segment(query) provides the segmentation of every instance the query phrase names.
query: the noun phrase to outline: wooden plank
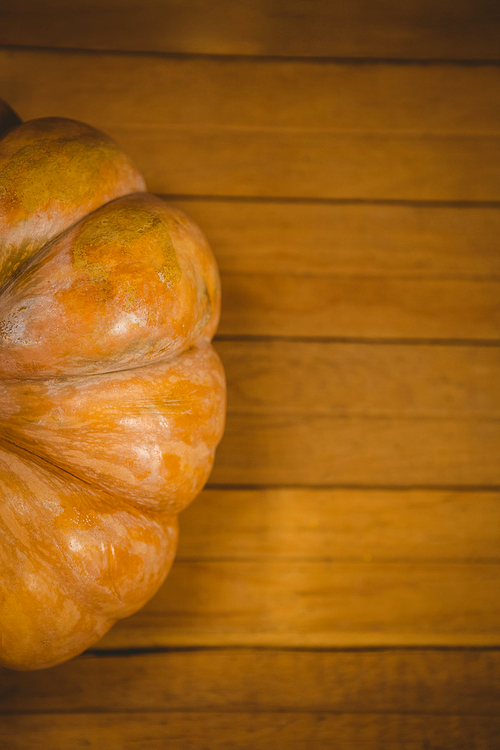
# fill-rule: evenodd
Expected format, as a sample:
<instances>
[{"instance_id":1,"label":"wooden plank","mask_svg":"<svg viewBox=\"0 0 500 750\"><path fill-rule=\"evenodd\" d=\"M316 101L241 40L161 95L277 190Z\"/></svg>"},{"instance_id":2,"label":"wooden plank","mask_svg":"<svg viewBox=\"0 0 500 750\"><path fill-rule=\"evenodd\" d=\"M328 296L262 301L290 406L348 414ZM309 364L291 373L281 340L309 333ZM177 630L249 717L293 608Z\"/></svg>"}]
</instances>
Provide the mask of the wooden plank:
<instances>
[{"instance_id":1,"label":"wooden plank","mask_svg":"<svg viewBox=\"0 0 500 750\"><path fill-rule=\"evenodd\" d=\"M341 134L318 132L268 132L240 130L225 131L194 127L189 130L140 129L133 126L117 125L106 129L130 154L144 175L151 192L204 195L289 197L336 199L433 201L500 201L500 183L497 172L500 159L500 137L493 136Z\"/></svg>"},{"instance_id":2,"label":"wooden plank","mask_svg":"<svg viewBox=\"0 0 500 750\"><path fill-rule=\"evenodd\" d=\"M373 206L327 206L202 202L184 201L179 205L195 217L206 230L214 248L223 273L224 293L221 333L242 334L328 336L466 338L498 338L500 327L498 308L499 291L495 281L498 271L497 235L500 230L500 211L491 209Z\"/></svg>"},{"instance_id":3,"label":"wooden plank","mask_svg":"<svg viewBox=\"0 0 500 750\"><path fill-rule=\"evenodd\" d=\"M0 723L0 743L8 750L58 750L63 747L68 750L86 747L119 750L130 748L141 750L168 746L169 750L236 750L273 750L280 748L330 750L333 746L338 750L422 750L435 747L445 750L491 750L500 739L500 719L491 717L435 716L377 716L372 714L338 715L310 715L279 713L272 714L198 713L163 713L67 715L12 717Z\"/></svg>"},{"instance_id":4,"label":"wooden plank","mask_svg":"<svg viewBox=\"0 0 500 750\"><path fill-rule=\"evenodd\" d=\"M265 59L261 60L179 57L140 56L121 54L85 53L81 51L18 50L0 49L2 97L26 119L50 115L79 117L101 127L114 127L124 124L148 131L158 129L243 130L248 138L252 130L330 133L467 136L500 134L500 70L497 65L456 66L436 63L428 65L358 64L350 62ZM59 75L62 65L69 79Z\"/></svg>"},{"instance_id":5,"label":"wooden plank","mask_svg":"<svg viewBox=\"0 0 500 750\"><path fill-rule=\"evenodd\" d=\"M387 417L333 417L321 415L303 415L232 414L228 420L225 434L217 452L216 462L210 480L212 484L253 485L342 485L391 487L426 486L445 487L461 485L465 487L486 486L498 487L500 483L500 470L498 462L498 447L500 443L500 422L492 421L423 418L407 420Z\"/></svg>"},{"instance_id":6,"label":"wooden plank","mask_svg":"<svg viewBox=\"0 0 500 750\"><path fill-rule=\"evenodd\" d=\"M500 694L497 676L500 668L499 650L409 649L333 651L243 649L195 650L162 653L101 655L93 659L89 654L51 669L26 673L0 669L1 713L77 712L82 713L106 712L159 711L310 712L332 713L415 714L432 713L441 715L470 714L493 717L500 715Z\"/></svg>"},{"instance_id":7,"label":"wooden plank","mask_svg":"<svg viewBox=\"0 0 500 750\"><path fill-rule=\"evenodd\" d=\"M347 275L378 277L491 279L500 277L500 255L498 251L498 237L500 233L500 212L498 208L417 205L330 204L205 200L190 199L182 201L169 201L193 217L206 234L216 254L220 269L227 274L244 273L310 275Z\"/></svg>"},{"instance_id":8,"label":"wooden plank","mask_svg":"<svg viewBox=\"0 0 500 750\"><path fill-rule=\"evenodd\" d=\"M221 54L303 55L345 57L448 58L499 59L498 31L500 24L497 4L484 0L455 3L448 0L401 3L392 0L374 5L367 0L297 0L292 4L283 0L269 0L265 3L256 3L249 0L220 0L215 4L206 0L195 0L188 5L170 0L133 0L124 4L121 0L108 0L105 5L94 0L79 0L69 5L63 0L52 0L41 5L35 0L22 0L3 9L0 19L0 43L9 44Z\"/></svg>"},{"instance_id":9,"label":"wooden plank","mask_svg":"<svg viewBox=\"0 0 500 750\"><path fill-rule=\"evenodd\" d=\"M500 337L500 284L496 281L394 279L390 278L297 276L278 274L234 274L222 273L223 304L219 335L238 335L426 339L478 339L498 341Z\"/></svg>"},{"instance_id":10,"label":"wooden plank","mask_svg":"<svg viewBox=\"0 0 500 750\"><path fill-rule=\"evenodd\" d=\"M211 480L212 484L259 485L303 485L456 486L499 485L498 458L500 441L498 415L498 351L497 347L426 346L270 341L218 341L217 345L228 373L228 417L225 435L219 448Z\"/></svg>"},{"instance_id":11,"label":"wooden plank","mask_svg":"<svg viewBox=\"0 0 500 750\"><path fill-rule=\"evenodd\" d=\"M499 350L495 347L428 346L270 341L218 341L217 345L228 374L228 415L225 435L219 448L210 482L217 485L272 485L437 486L499 486L498 460L500 441L498 414L498 383Z\"/></svg>"},{"instance_id":12,"label":"wooden plank","mask_svg":"<svg viewBox=\"0 0 500 750\"><path fill-rule=\"evenodd\" d=\"M0 55L0 82L4 97L25 119L50 114L89 121L118 139L143 171L152 192L211 195L408 200L449 200L500 201L498 111L500 71L493 67L438 69L433 75L424 67L365 66L266 61L258 64L239 61L178 60L155 58L3 50ZM324 91L332 91L335 96L325 97ZM58 75L64 65L65 77Z\"/></svg>"},{"instance_id":13,"label":"wooden plank","mask_svg":"<svg viewBox=\"0 0 500 750\"><path fill-rule=\"evenodd\" d=\"M322 647L420 645L486 645L500 645L500 607L497 594L500 583L500 565L494 564L424 563L361 563L318 561L283 561L267 560L262 562L234 561L176 562L165 584L154 598L135 616L119 622L96 646L103 649L178 646L237 646Z\"/></svg>"},{"instance_id":14,"label":"wooden plank","mask_svg":"<svg viewBox=\"0 0 500 750\"><path fill-rule=\"evenodd\" d=\"M449 346L445 345L364 343L272 340L216 340L215 345L224 365L228 384L228 413L307 414L339 416L355 415L360 416L475 418L493 419L500 416L500 392L498 386L500 370L500 348L491 346Z\"/></svg>"},{"instance_id":15,"label":"wooden plank","mask_svg":"<svg viewBox=\"0 0 500 750\"><path fill-rule=\"evenodd\" d=\"M177 560L274 560L327 559L362 561L415 560L432 562L445 561L498 561L500 545L500 492L457 492L405 490L401 491L319 490L305 488L301 489L227 490L205 490L180 517L181 533Z\"/></svg>"}]
</instances>

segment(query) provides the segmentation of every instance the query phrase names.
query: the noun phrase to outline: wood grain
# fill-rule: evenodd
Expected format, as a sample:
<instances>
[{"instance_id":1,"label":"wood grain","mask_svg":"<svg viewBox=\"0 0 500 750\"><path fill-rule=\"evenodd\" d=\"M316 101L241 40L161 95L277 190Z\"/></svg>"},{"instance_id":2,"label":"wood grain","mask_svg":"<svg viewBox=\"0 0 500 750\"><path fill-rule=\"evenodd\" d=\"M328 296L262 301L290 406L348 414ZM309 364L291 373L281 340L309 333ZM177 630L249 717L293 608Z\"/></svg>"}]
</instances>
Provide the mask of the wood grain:
<instances>
[{"instance_id":1,"label":"wood grain","mask_svg":"<svg viewBox=\"0 0 500 750\"><path fill-rule=\"evenodd\" d=\"M355 750L493 750L500 745L499 703L499 390L500 79L499 7L490 0L369 3L365 0L283 0L255 1L97 0L20 0L0 10L0 44L38 46L0 49L0 94L26 119L53 114L89 122L116 137L144 171L151 190L167 194L202 225L213 247L222 271L224 308L217 348L228 372L228 424L209 489L181 516L181 544L171 577L146 609L114 628L92 653L49 671L28 674L0 671L0 747L12 750L75 748L212 750L284 748Z\"/></svg>"},{"instance_id":2,"label":"wood grain","mask_svg":"<svg viewBox=\"0 0 500 750\"><path fill-rule=\"evenodd\" d=\"M331 133L464 136L472 135L499 136L500 70L496 64L457 66L446 64L413 65L272 59L256 60L113 54L7 48L0 51L2 85L11 106L23 105L23 119L54 114L78 117L102 127L131 126L146 132L156 129L242 130L250 137L252 130L322 134ZM63 65L66 76L59 75Z\"/></svg>"},{"instance_id":3,"label":"wood grain","mask_svg":"<svg viewBox=\"0 0 500 750\"><path fill-rule=\"evenodd\" d=\"M366 277L298 276L279 274L234 274L222 273L223 303L219 335L250 335L277 336L427 339L490 340L496 342L500 339L500 283L496 281L383 279Z\"/></svg>"},{"instance_id":4,"label":"wood grain","mask_svg":"<svg viewBox=\"0 0 500 750\"><path fill-rule=\"evenodd\" d=\"M333 417L321 415L285 415L252 414L233 414L228 420L225 434L218 449L216 461L210 481L215 484L254 485L285 485L424 486L446 487L461 485L465 487L500 485L500 471L498 461L498 447L500 443L500 423L496 421L482 421L432 418L412 419L381 417Z\"/></svg>"},{"instance_id":5,"label":"wood grain","mask_svg":"<svg viewBox=\"0 0 500 750\"><path fill-rule=\"evenodd\" d=\"M432 712L436 715L473 714L484 717L498 717L500 710L500 693L498 681L494 677L500 669L500 654L498 650L472 649L407 649L332 651L317 651L219 648L214 650L184 650L161 653L100 655L96 659L89 654L55 668L31 673L14 672L4 669L0 671L1 712L37 713L70 711L89 713L102 712L158 711L315 712L394 714L422 714Z\"/></svg>"},{"instance_id":6,"label":"wood grain","mask_svg":"<svg viewBox=\"0 0 500 750\"><path fill-rule=\"evenodd\" d=\"M496 492L469 492L401 490L383 491L369 490L319 490L305 488L301 489L227 490L205 490L180 517L181 533L177 561L230 560L288 561L331 559L348 561L426 561L437 564L441 561L499 561L498 531L500 527L500 494Z\"/></svg>"},{"instance_id":7,"label":"wood grain","mask_svg":"<svg viewBox=\"0 0 500 750\"><path fill-rule=\"evenodd\" d=\"M268 560L261 562L235 561L176 562L165 584L156 596L136 615L120 622L94 648L113 648L226 645L231 646L324 647L410 645L498 645L500 637L500 609L496 592L500 583L500 566L496 564L472 564L444 563L429 565L424 562L401 563L306 561L283 561Z\"/></svg>"},{"instance_id":8,"label":"wood grain","mask_svg":"<svg viewBox=\"0 0 500 750\"><path fill-rule=\"evenodd\" d=\"M179 61L170 59L3 50L0 56L0 84L4 97L26 119L50 114L88 121L117 138L144 173L151 191L181 194L323 198L327 199L500 201L498 111L500 72L492 67L442 69L430 87L428 68L381 66L333 66L305 63L307 70L293 63L265 61L257 81L253 81L257 67L245 61L218 61L213 83L209 77L215 67L204 60ZM470 97L477 106L465 106ZM65 77L58 75L64 65Z\"/></svg>"},{"instance_id":9,"label":"wood grain","mask_svg":"<svg viewBox=\"0 0 500 750\"><path fill-rule=\"evenodd\" d=\"M493 717L461 716L383 716L364 713L361 721L359 715L289 714L285 712L270 714L252 712L245 714L215 712L193 713L163 713L66 715L11 717L0 729L0 743L9 750L52 750L76 750L82 746L98 749L104 746L110 750L146 750L166 746L170 749L210 750L273 750L286 747L308 750L313 746L318 750L329 750L334 745L337 750L420 750L437 747L448 750L491 750L500 737L500 720Z\"/></svg>"},{"instance_id":10,"label":"wood grain","mask_svg":"<svg viewBox=\"0 0 500 750\"><path fill-rule=\"evenodd\" d=\"M299 196L304 198L426 201L500 201L498 166L500 159L500 138L496 136L469 136L349 134L241 131L222 132L218 129L193 128L188 131L155 129L147 131L130 126L118 125L105 128L131 155L144 175L151 192L283 198Z\"/></svg>"},{"instance_id":11,"label":"wood grain","mask_svg":"<svg viewBox=\"0 0 500 750\"><path fill-rule=\"evenodd\" d=\"M219 448L211 482L217 484L299 484L303 485L340 484L396 486L426 485L447 486L498 485L499 426L498 417L498 348L298 342L246 342L218 341L217 346L228 372L228 417L225 435Z\"/></svg>"},{"instance_id":12,"label":"wood grain","mask_svg":"<svg viewBox=\"0 0 500 750\"><path fill-rule=\"evenodd\" d=\"M361 344L275 341L217 341L217 347L228 373L228 417L225 435L217 453L215 466L210 482L219 485L330 485L399 486L499 486L498 459L500 448L498 389L499 353L496 347Z\"/></svg>"},{"instance_id":13,"label":"wood grain","mask_svg":"<svg viewBox=\"0 0 500 750\"><path fill-rule=\"evenodd\" d=\"M48 0L41 5L35 0L22 0L3 9L0 27L0 42L10 44L211 54L244 54L403 58L446 58L499 59L498 31L500 20L497 5L488 0L467 1L459 3L443 0L437 2L399 3L395 0L374 4L366 0L296 0L292 3L281 0L268 0L264 2L218 0L216 4L207 0L195 0L189 4L160 0L108 1L105 5L95 0L79 0L69 5L63 0Z\"/></svg>"},{"instance_id":14,"label":"wood grain","mask_svg":"<svg viewBox=\"0 0 500 750\"><path fill-rule=\"evenodd\" d=\"M193 217L202 228L215 252L220 269L226 274L245 273L308 275L344 275L415 279L498 279L500 275L500 255L498 251L498 237L500 233L500 209L474 206L383 205L332 203L323 204L298 202L288 203L243 200L229 201L213 199L200 200L170 201Z\"/></svg>"},{"instance_id":15,"label":"wood grain","mask_svg":"<svg viewBox=\"0 0 500 750\"><path fill-rule=\"evenodd\" d=\"M369 342L359 343L297 340L221 340L214 342L228 377L228 413L349 416L416 418L497 419L500 415L500 395L498 384L500 369L500 351L498 347L473 345L461 346Z\"/></svg>"}]
</instances>

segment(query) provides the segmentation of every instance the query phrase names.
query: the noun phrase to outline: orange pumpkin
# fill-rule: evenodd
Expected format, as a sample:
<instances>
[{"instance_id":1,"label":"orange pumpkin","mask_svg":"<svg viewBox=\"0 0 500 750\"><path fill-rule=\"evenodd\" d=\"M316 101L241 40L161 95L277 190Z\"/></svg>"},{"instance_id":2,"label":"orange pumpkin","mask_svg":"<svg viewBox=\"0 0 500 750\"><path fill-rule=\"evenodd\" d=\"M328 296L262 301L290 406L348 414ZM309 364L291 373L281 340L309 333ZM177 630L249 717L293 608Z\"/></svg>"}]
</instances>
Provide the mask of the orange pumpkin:
<instances>
[{"instance_id":1,"label":"orange pumpkin","mask_svg":"<svg viewBox=\"0 0 500 750\"><path fill-rule=\"evenodd\" d=\"M55 117L20 123L10 109L0 103L0 268L0 663L16 669L41 669L71 658L98 640L117 620L135 612L156 592L172 564L177 541L177 514L196 496L208 477L224 424L225 384L222 366L210 342L219 320L220 290L216 264L203 234L186 215L145 191L144 180L114 141L87 125Z\"/></svg>"}]
</instances>

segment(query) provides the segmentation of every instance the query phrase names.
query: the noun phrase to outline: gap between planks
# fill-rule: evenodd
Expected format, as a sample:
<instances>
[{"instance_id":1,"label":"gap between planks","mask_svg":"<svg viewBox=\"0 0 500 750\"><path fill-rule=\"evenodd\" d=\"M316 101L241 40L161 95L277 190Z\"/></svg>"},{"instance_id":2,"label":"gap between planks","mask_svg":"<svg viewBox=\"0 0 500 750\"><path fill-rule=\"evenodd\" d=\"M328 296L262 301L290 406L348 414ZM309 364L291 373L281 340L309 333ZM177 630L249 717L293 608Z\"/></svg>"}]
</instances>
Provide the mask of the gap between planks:
<instances>
[{"instance_id":1,"label":"gap between planks","mask_svg":"<svg viewBox=\"0 0 500 750\"><path fill-rule=\"evenodd\" d=\"M254 649L308 652L327 652L351 650L356 651L398 649L418 650L424 648L440 650L462 649L487 650L500 648L500 632L461 634L425 633L396 633L388 632L375 634L354 631L348 634L322 633L279 634L275 633L215 634L198 633L174 634L166 632L166 628L139 624L134 627L110 631L92 650L96 653L102 650L106 654L115 650L119 653L133 649L134 653L164 652L193 650Z\"/></svg>"},{"instance_id":2,"label":"gap between planks","mask_svg":"<svg viewBox=\"0 0 500 750\"><path fill-rule=\"evenodd\" d=\"M428 346L461 347L486 347L499 348L500 340L476 339L462 339L458 338L448 339L396 338L340 337L318 336L311 336L248 334L216 334L213 340L214 344L220 343L239 343L243 344L262 343L272 344L275 342L295 344L338 344L342 345L357 344L372 346Z\"/></svg>"},{"instance_id":3,"label":"gap between planks","mask_svg":"<svg viewBox=\"0 0 500 750\"><path fill-rule=\"evenodd\" d=\"M186 52L109 48L103 47L63 46L36 44L9 43L0 41L0 51L10 52L47 53L58 55L119 56L126 58L157 58L161 60L232 62L271 63L324 64L354 66L374 66L379 65L401 67L421 67L432 66L473 68L482 67L500 67L500 58L496 57L457 58L435 57L424 58L369 56L364 57L325 55L296 55L248 54L186 51Z\"/></svg>"}]
</instances>

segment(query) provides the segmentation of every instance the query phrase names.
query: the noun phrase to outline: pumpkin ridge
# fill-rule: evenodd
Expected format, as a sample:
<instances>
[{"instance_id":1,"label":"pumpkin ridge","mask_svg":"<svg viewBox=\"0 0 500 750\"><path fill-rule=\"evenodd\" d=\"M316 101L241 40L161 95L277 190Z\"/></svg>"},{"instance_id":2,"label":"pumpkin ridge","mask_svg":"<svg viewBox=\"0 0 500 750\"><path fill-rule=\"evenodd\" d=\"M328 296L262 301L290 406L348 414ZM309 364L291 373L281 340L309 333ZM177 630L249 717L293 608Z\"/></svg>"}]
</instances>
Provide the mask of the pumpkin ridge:
<instances>
[{"instance_id":1,"label":"pumpkin ridge","mask_svg":"<svg viewBox=\"0 0 500 750\"><path fill-rule=\"evenodd\" d=\"M219 281L215 261L205 239L189 220L155 196L145 193L135 193L119 198L101 207L59 235L52 243L22 266L2 289L0 331L0 377L50 377L77 373L107 372L169 357L178 354L204 336L210 339L219 317ZM119 237L124 227L129 234L125 244Z\"/></svg>"},{"instance_id":2,"label":"pumpkin ridge","mask_svg":"<svg viewBox=\"0 0 500 750\"><path fill-rule=\"evenodd\" d=\"M81 484L86 488L95 491L95 483L79 475L72 472L49 458L18 444L13 440L0 435L0 450L2 447L8 452L17 455L21 458L33 460L36 465L49 474L52 474L60 479L66 476L77 484ZM160 507L140 505L133 500L116 492L114 492L104 487L99 486L98 491L110 501L119 501L120 504L124 504L129 508L159 523L162 519L171 517L175 512L164 509ZM63 477L58 477L60 473Z\"/></svg>"},{"instance_id":3,"label":"pumpkin ridge","mask_svg":"<svg viewBox=\"0 0 500 750\"><path fill-rule=\"evenodd\" d=\"M5 433L0 435L0 447L4 447L8 451L26 458L28 456L35 460L35 462L41 464L46 471L56 474L59 472L69 476L74 481L80 482L90 488L95 487L91 482L82 478L57 464L49 458L18 444L13 438L5 437ZM113 493L109 493L111 497Z\"/></svg>"},{"instance_id":4,"label":"pumpkin ridge","mask_svg":"<svg viewBox=\"0 0 500 750\"><path fill-rule=\"evenodd\" d=\"M50 240L94 210L120 196L146 190L144 180L120 147L115 141L91 126L63 118L42 118L22 123L0 135L0 281L5 280L19 264Z\"/></svg>"},{"instance_id":5,"label":"pumpkin ridge","mask_svg":"<svg viewBox=\"0 0 500 750\"><path fill-rule=\"evenodd\" d=\"M15 668L40 668L57 663L82 651L103 634L120 618L133 613L151 597L162 583L172 563L177 541L177 522L175 517L150 518L133 508L113 507L104 496L105 506L101 511L99 504L102 492L89 488L82 493L79 482L56 479L24 457L11 458L12 453L0 451L0 464L5 468L0 477L0 493L3 497L3 512L0 520L1 552L4 587L0 601L0 612L3 622L0 663ZM21 484L33 483L34 498L28 508ZM53 586L54 596L39 598L48 587ZM13 480L13 497L5 496ZM82 511L88 523L80 521ZM34 577L40 582L33 590ZM51 501L46 505L45 493Z\"/></svg>"},{"instance_id":6,"label":"pumpkin ridge","mask_svg":"<svg viewBox=\"0 0 500 750\"><path fill-rule=\"evenodd\" d=\"M139 507L160 507L181 510L197 492L202 477L207 476L213 458L214 444L218 443L223 429L224 397L224 377L219 357L211 345L206 343L191 348L188 352L167 362L157 362L133 370L76 378L41 380L0 380L0 424L5 436L22 449L27 450L78 477L96 483L113 494L122 496ZM172 461L190 464L190 474L184 477Z\"/></svg>"}]
</instances>

